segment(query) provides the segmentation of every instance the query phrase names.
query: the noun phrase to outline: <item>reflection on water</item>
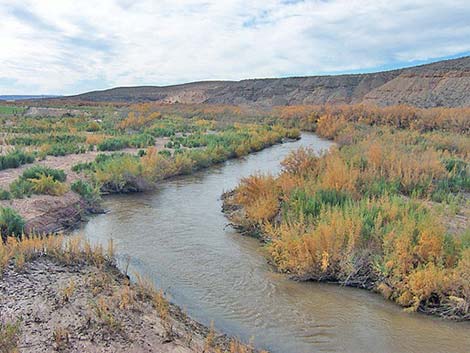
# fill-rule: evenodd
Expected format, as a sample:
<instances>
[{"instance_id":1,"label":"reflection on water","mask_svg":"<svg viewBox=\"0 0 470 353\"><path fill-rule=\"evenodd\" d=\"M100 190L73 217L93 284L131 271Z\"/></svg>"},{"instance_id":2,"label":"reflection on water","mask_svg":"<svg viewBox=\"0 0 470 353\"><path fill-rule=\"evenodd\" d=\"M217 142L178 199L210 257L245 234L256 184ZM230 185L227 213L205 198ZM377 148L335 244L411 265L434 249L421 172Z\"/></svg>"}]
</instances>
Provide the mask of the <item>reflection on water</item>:
<instances>
[{"instance_id":1,"label":"reflection on water","mask_svg":"<svg viewBox=\"0 0 470 353\"><path fill-rule=\"evenodd\" d=\"M111 212L94 218L82 229L91 240L105 242L110 238L114 239L120 259L131 257L130 269L151 278L170 295L172 301L184 308L194 318L206 324L213 320L217 329L246 340L253 336L256 346L277 352L468 352L470 345L470 325L453 323L415 314L406 314L398 307L367 291L317 283L299 283L288 280L282 275L274 272L265 261L262 248L256 240L238 235L233 229L226 227L227 221L221 212L220 193L234 187L240 179L257 171L276 173L279 169L279 163L288 152L300 146L310 146L317 150L329 148L330 143L306 133L300 141L276 146L239 160L233 160L200 173L163 182L158 189L150 193L106 197L105 205Z\"/></svg>"}]
</instances>

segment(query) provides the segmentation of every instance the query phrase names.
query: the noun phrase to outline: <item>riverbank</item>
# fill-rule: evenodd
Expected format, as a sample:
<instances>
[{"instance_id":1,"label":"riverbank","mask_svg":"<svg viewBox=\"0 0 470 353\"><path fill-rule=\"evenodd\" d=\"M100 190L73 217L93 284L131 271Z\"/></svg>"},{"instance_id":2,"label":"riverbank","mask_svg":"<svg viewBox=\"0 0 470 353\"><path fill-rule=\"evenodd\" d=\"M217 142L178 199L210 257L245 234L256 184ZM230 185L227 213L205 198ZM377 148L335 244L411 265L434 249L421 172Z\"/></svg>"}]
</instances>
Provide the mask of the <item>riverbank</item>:
<instances>
[{"instance_id":1,"label":"riverbank","mask_svg":"<svg viewBox=\"0 0 470 353\"><path fill-rule=\"evenodd\" d=\"M100 247L90 251L90 244L74 245L73 240L67 240L60 248L56 242L64 242L64 237L51 235L47 238L24 238L19 243L12 238L0 248L0 257L3 273L0 283L0 298L1 345L13 350L12 342L23 352L43 351L96 352L237 352L244 353L256 351L254 349L224 335L219 335L209 328L187 317L181 309L167 301L162 292L155 291L147 282L141 281L134 285L116 268L110 251L109 255L103 255ZM27 198L2 201L26 217L25 231L30 235L66 231L83 221L88 214L98 209L73 192L68 192L61 196L35 195ZM11 171L18 177L24 170L13 170L3 170L4 180L9 180L6 174ZM70 158L70 163L61 165L70 172L74 158ZM72 170L73 180L79 180ZM88 255L95 250L99 255ZM43 165L50 167L46 160Z\"/></svg>"},{"instance_id":2,"label":"riverbank","mask_svg":"<svg viewBox=\"0 0 470 353\"><path fill-rule=\"evenodd\" d=\"M374 275L367 262L371 254L365 254L363 259L359 258L355 269L350 273L341 277L334 275L325 274L321 275L304 274L294 271L280 269L277 261L272 259L272 254L268 258L268 262L278 271L285 274L291 279L298 281L313 281L322 282L357 288L364 289L383 295L385 299L393 299L392 289L384 285L383 278ZM246 210L236 199L236 191L232 190L222 194L222 211L230 222L231 226L240 234L258 239L262 244L270 245L278 239L267 233L264 229L265 224L257 223L247 215ZM450 296L445 300L441 298L434 298L434 303L421 302L415 307L408 307L408 311L417 311L426 314L438 316L445 319L460 321L470 321L470 306L462 296ZM448 229L464 230L468 228L469 218L469 208L464 208L460 213L460 224L456 228L454 220L447 220ZM459 269L462 273L463 278L457 278L460 282L467 283L467 274L469 263L463 262ZM281 226L282 213L278 212L274 217L273 223L267 225L269 227L277 227ZM441 274L433 280L429 278L422 278L422 284L435 282L434 286L439 287L436 281L442 280ZM455 280L457 275L451 275ZM398 302L400 306L406 306L399 302Z\"/></svg>"},{"instance_id":3,"label":"riverbank","mask_svg":"<svg viewBox=\"0 0 470 353\"><path fill-rule=\"evenodd\" d=\"M467 323L458 323L432 318L416 313L405 313L401 308L377 295L366 291L321 283L292 281L284 274L276 273L266 260L266 246L261 246L256 239L241 236L231 227L225 227L228 222L221 210L222 202L219 197L224 191L233 189L241 179L253 174L265 173L278 174L281 168L280 163L292 151L309 146L319 152L328 149L332 143L306 132L299 141L279 145L195 174L176 178L160 183L155 192L111 196L104 199L103 206L111 212L90 219L77 234L81 233L94 242L105 244L112 238L118 249L117 254L122 268L126 268L126 259L130 257L130 272L144 274L171 295L172 301L184 308L190 316L209 326L212 319L218 329L247 341L254 337L253 345L277 353L291 352L308 353L319 351L348 352L381 352L418 353L424 351L437 353L446 351L464 353L469 342Z\"/></svg>"},{"instance_id":4,"label":"riverbank","mask_svg":"<svg viewBox=\"0 0 470 353\"><path fill-rule=\"evenodd\" d=\"M153 147L139 149L126 149L116 153L108 153L100 154L95 151L58 157L47 156L45 160L15 168L0 170L0 189L6 193L13 183L21 180L28 182L23 176L25 172L36 166L65 173L62 187L67 191L58 195L44 194L21 195L21 197L10 197L0 201L0 207L10 207L23 218L25 224L23 229L26 234L45 234L69 230L84 220L90 214L103 212L98 203L99 194L127 193L151 190L161 181L177 176L190 174L234 158L238 158L277 144L295 140L300 138L298 131L279 128L275 131L266 132L266 136L258 137L264 131L262 127L257 127L261 131L255 130L250 132L252 140L242 145L232 144L227 149L222 139L234 139L229 131L228 136L209 134L207 138L216 140L214 146L170 150L161 148L169 143L167 138L157 138ZM91 195L81 195L70 190L75 182L84 182L87 190Z\"/></svg>"},{"instance_id":5,"label":"riverbank","mask_svg":"<svg viewBox=\"0 0 470 353\"><path fill-rule=\"evenodd\" d=\"M356 124L346 124L333 134L330 130L332 121L325 118L316 128L326 137L333 137L340 146L321 156L308 149L302 149L288 156L282 163L283 172L277 176L255 174L242 180L234 190L223 195L223 210L236 230L260 239L266 243L265 250L268 260L276 269L292 278L303 281L331 282L378 292L411 312L415 311L453 320L470 321L470 232L470 211L468 193L470 185L470 165L468 161L468 144L455 144L448 133L425 133ZM460 142L469 141L466 135L456 135L453 139Z\"/></svg>"},{"instance_id":6,"label":"riverbank","mask_svg":"<svg viewBox=\"0 0 470 353\"><path fill-rule=\"evenodd\" d=\"M163 292L155 289L151 283L138 276L137 284L130 283L127 275L120 272L115 265L112 244L105 250L100 245L94 246L79 237L52 236L31 238L18 241L11 239L5 244L0 244L0 259L2 278L0 282L0 352L57 352L176 352L180 353L199 352L225 352L240 353L255 352L252 348L206 327L188 317L181 309L167 301Z\"/></svg>"}]
</instances>

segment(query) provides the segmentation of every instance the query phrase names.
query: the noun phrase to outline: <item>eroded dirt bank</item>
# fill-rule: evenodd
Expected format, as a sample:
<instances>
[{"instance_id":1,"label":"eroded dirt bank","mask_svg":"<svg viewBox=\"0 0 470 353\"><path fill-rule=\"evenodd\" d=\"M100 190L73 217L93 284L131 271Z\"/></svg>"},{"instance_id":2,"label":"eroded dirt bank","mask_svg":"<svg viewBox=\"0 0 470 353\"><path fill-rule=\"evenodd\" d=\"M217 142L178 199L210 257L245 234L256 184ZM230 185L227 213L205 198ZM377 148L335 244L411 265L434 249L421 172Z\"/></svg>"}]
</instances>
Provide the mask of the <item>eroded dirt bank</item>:
<instances>
[{"instance_id":1,"label":"eroded dirt bank","mask_svg":"<svg viewBox=\"0 0 470 353\"><path fill-rule=\"evenodd\" d=\"M222 335L218 335L213 331L186 316L182 310L166 301L162 293L153 289L150 284L143 280L135 285L131 284L126 276L110 264L93 265L79 261L68 264L48 256L40 256L32 261L21 264L15 259L7 265L0 283L0 337L0 352L7 352L46 352L195 352L252 352L251 348L239 344Z\"/></svg>"}]
</instances>

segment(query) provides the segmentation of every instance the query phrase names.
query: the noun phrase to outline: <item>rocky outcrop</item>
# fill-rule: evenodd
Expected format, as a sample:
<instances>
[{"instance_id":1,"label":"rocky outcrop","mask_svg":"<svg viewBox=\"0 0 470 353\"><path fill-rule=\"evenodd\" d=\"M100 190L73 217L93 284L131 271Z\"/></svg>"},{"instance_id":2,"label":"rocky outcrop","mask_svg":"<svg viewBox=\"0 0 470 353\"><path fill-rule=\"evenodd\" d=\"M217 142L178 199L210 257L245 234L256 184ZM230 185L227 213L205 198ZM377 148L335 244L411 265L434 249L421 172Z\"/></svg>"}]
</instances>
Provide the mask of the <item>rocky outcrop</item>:
<instances>
[{"instance_id":1,"label":"rocky outcrop","mask_svg":"<svg viewBox=\"0 0 470 353\"><path fill-rule=\"evenodd\" d=\"M381 106L404 104L420 107L433 107L440 106L453 107L470 106L470 56L409 68L376 73L343 75L241 80L243 81L221 81L199 82L163 87L150 86L140 87L122 87L101 91L90 92L65 98L74 100L95 101L136 102L154 101L161 103L196 103L250 105L267 107L287 105L320 104L340 104L369 103Z\"/></svg>"}]
</instances>

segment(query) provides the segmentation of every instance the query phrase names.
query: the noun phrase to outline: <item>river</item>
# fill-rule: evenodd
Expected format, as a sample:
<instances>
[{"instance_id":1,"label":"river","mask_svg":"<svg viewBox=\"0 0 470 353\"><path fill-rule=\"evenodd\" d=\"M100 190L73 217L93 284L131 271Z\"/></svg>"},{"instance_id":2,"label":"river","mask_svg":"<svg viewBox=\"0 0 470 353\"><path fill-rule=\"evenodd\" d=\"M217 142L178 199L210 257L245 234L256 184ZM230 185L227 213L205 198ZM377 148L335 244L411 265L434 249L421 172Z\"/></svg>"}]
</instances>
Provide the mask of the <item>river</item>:
<instances>
[{"instance_id":1,"label":"river","mask_svg":"<svg viewBox=\"0 0 470 353\"><path fill-rule=\"evenodd\" d=\"M303 134L301 140L274 146L241 159L233 160L198 173L162 182L156 190L148 193L109 196L105 198L104 205L110 212L93 218L79 230L93 241L106 243L109 238L113 239L117 248L117 255L121 265L130 257L129 272L136 272L151 279L170 296L171 301L183 308L191 317L207 325L213 320L216 329L246 341L253 337L255 346L276 353L336 352L433 353L470 352L470 324L449 322L419 314L407 314L399 307L376 294L363 290L318 283L300 283L289 280L284 275L275 273L265 260L262 247L257 240L241 236L227 225L227 220L221 212L220 195L235 186L241 178L258 171L276 173L281 169L279 163L290 151L302 146L308 146L318 151L326 149L332 144L311 134Z\"/></svg>"}]
</instances>

